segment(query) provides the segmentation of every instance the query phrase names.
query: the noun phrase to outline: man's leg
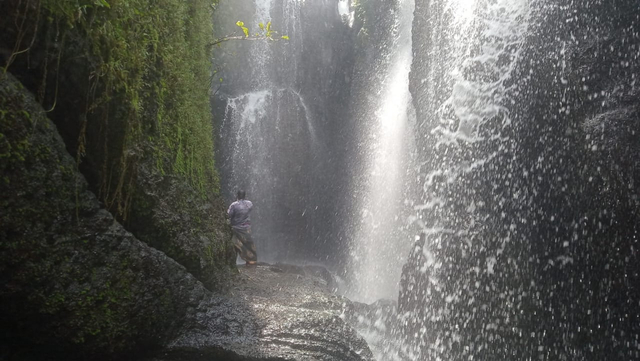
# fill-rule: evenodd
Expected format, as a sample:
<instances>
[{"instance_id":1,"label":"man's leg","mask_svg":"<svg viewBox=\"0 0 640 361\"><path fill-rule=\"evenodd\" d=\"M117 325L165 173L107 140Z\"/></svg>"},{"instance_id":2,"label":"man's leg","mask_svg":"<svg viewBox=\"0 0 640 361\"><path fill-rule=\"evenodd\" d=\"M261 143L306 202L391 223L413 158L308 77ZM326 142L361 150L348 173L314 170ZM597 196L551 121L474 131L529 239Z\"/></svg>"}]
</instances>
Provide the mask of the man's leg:
<instances>
[{"instance_id":1,"label":"man's leg","mask_svg":"<svg viewBox=\"0 0 640 361\"><path fill-rule=\"evenodd\" d=\"M255 264L257 261L257 255L254 242L253 241L249 230L241 230L233 229L234 237L234 245L237 251L241 258L247 262L247 264Z\"/></svg>"}]
</instances>

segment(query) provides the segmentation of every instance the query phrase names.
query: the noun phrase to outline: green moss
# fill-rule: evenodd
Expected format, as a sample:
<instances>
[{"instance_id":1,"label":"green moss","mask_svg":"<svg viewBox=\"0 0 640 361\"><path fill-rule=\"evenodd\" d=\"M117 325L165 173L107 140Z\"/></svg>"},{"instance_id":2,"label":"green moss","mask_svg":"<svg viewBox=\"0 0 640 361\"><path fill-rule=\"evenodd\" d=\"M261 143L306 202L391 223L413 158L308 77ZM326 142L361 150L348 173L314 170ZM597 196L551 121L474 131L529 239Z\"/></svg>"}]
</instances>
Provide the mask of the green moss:
<instances>
[{"instance_id":1,"label":"green moss","mask_svg":"<svg viewBox=\"0 0 640 361\"><path fill-rule=\"evenodd\" d=\"M212 242L212 243L205 247L205 253L206 259L211 263L209 264L215 265L217 260L221 259L225 259L220 255L222 250L221 245L220 243ZM210 238L212 241L216 238L211 235Z\"/></svg>"},{"instance_id":2,"label":"green moss","mask_svg":"<svg viewBox=\"0 0 640 361\"><path fill-rule=\"evenodd\" d=\"M124 273L115 281L109 281L96 288L88 285L73 298L75 302L66 305L74 312L73 324L76 326L73 335L69 338L76 343L83 343L90 339L95 343L98 339L101 347L107 347L116 350L121 349L125 346L116 344L134 335L134 330L128 327L127 311L128 303L132 298L130 287L131 276ZM115 342L115 344L107 345L105 344Z\"/></svg>"},{"instance_id":3,"label":"green moss","mask_svg":"<svg viewBox=\"0 0 640 361\"><path fill-rule=\"evenodd\" d=\"M86 154L91 157L102 184L94 184L103 203L123 220L133 200L140 202L141 217L156 221L153 211L155 204L135 188L138 166L144 161L155 166L164 177L190 184L199 198L214 197L218 191L218 181L213 162L213 136L209 98L209 55L206 51L211 32L210 2L199 0L108 0L109 7L102 0L41 0L39 35L51 37L37 55L48 56L63 48L63 64L70 60L87 65L88 88L74 76L84 73L66 65L55 70L55 59L49 59L49 74L62 73L61 93L91 94L86 109L73 109L75 114L86 111L85 123L79 127L80 137L65 138L70 150L78 138L78 160ZM16 198L0 197L0 209L12 209L3 217L0 229L0 272L9 272L17 295L29 291L28 308L21 309L20 320L27 327L37 327L24 334L36 335L32 342L45 344L62 340L73 340L81 350L113 351L124 350L141 337L135 334L142 328L148 334L164 323L163 314L173 312L175 294L153 294L149 302L158 302L155 313L144 315L152 326L129 325L129 321L139 316L130 311L140 309L130 298L134 276L128 267L140 270L141 265L125 257L106 264L96 239L83 233L58 237L77 225L88 202L80 197L84 189L74 162L61 156L65 151L48 132L39 132L50 124L41 111L25 103L25 93L0 89L0 194L24 194ZM191 269L200 269L201 278L225 277L233 266L223 263L232 258L227 247L228 240L211 231L208 243L188 254L180 246L170 242L175 234L186 234L186 230L170 220L165 224L152 224L165 244L157 246L150 240L144 239ZM204 232L223 229L225 225L198 211L192 200L181 197L172 212L188 215ZM201 260L195 252L206 252L207 265L201 267ZM95 139L105 139L105 152L95 146ZM73 126L61 119L57 126ZM104 282L103 276L121 272ZM94 273L101 266L103 270L101 278ZM31 81L37 83L41 68ZM207 285L219 285L220 281L210 281ZM55 88L50 80L46 91ZM20 84L14 81L11 86L19 88ZM69 89L77 84L81 90ZM71 103L80 102L76 96Z\"/></svg>"},{"instance_id":4,"label":"green moss","mask_svg":"<svg viewBox=\"0 0 640 361\"><path fill-rule=\"evenodd\" d=\"M135 187L136 167L143 157L152 157L160 173L185 178L199 193L201 198L207 199L219 192L219 182L213 159L214 146L209 94L210 55L207 48L212 32L211 1L153 0L104 1L100 0L69 1L63 0L43 0L42 8L53 27L65 29L67 34L77 34L89 40L90 52L96 60L92 67L93 88L98 90L90 108L94 117L101 118L109 126L105 138L109 140L103 166L99 169L101 180L99 197L113 211L125 219ZM86 138L80 135L79 153L87 152ZM124 127L113 126L121 122Z\"/></svg>"},{"instance_id":5,"label":"green moss","mask_svg":"<svg viewBox=\"0 0 640 361\"><path fill-rule=\"evenodd\" d=\"M60 292L56 292L46 298L43 306L40 311L44 313L54 314L60 310L64 306L66 299L64 294Z\"/></svg>"}]
</instances>

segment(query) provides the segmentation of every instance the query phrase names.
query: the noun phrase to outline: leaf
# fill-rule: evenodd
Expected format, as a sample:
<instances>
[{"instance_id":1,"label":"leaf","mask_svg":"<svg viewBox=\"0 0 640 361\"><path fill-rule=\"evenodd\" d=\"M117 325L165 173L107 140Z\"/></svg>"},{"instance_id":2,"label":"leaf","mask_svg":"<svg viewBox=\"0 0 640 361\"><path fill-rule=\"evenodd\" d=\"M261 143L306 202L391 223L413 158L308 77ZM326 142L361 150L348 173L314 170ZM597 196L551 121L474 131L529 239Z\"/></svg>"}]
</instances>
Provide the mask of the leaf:
<instances>
[{"instance_id":1,"label":"leaf","mask_svg":"<svg viewBox=\"0 0 640 361\"><path fill-rule=\"evenodd\" d=\"M259 26L261 30L264 30L265 27L263 23L259 23Z\"/></svg>"},{"instance_id":2,"label":"leaf","mask_svg":"<svg viewBox=\"0 0 640 361\"><path fill-rule=\"evenodd\" d=\"M242 28L243 26L244 28L244 22L240 21L238 21L237 20L236 25Z\"/></svg>"},{"instance_id":3,"label":"leaf","mask_svg":"<svg viewBox=\"0 0 640 361\"><path fill-rule=\"evenodd\" d=\"M242 29L245 35L245 37L249 37L249 29L245 27L242 27Z\"/></svg>"},{"instance_id":4,"label":"leaf","mask_svg":"<svg viewBox=\"0 0 640 361\"><path fill-rule=\"evenodd\" d=\"M268 22L266 28L266 32L265 36L270 39L272 38L271 23L272 22Z\"/></svg>"},{"instance_id":5,"label":"leaf","mask_svg":"<svg viewBox=\"0 0 640 361\"><path fill-rule=\"evenodd\" d=\"M220 78L219 81L221 84L223 82L223 78Z\"/></svg>"},{"instance_id":6,"label":"leaf","mask_svg":"<svg viewBox=\"0 0 640 361\"><path fill-rule=\"evenodd\" d=\"M290 40L289 36L285 35L284 34L281 38L285 40Z\"/></svg>"},{"instance_id":7,"label":"leaf","mask_svg":"<svg viewBox=\"0 0 640 361\"><path fill-rule=\"evenodd\" d=\"M99 5L109 8L110 8L110 4L105 0L98 0Z\"/></svg>"}]
</instances>

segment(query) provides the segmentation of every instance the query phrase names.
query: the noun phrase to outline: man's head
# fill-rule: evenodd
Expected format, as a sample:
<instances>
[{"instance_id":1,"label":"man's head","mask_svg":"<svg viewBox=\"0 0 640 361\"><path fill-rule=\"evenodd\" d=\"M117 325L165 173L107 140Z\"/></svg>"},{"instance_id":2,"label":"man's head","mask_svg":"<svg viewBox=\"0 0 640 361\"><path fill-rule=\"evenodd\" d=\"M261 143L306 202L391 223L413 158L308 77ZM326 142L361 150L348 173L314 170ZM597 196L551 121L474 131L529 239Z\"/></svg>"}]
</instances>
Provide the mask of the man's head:
<instances>
[{"instance_id":1,"label":"man's head","mask_svg":"<svg viewBox=\"0 0 640 361\"><path fill-rule=\"evenodd\" d=\"M236 196L237 196L237 200L243 200L245 199L245 195L246 195L244 190L238 190Z\"/></svg>"}]
</instances>

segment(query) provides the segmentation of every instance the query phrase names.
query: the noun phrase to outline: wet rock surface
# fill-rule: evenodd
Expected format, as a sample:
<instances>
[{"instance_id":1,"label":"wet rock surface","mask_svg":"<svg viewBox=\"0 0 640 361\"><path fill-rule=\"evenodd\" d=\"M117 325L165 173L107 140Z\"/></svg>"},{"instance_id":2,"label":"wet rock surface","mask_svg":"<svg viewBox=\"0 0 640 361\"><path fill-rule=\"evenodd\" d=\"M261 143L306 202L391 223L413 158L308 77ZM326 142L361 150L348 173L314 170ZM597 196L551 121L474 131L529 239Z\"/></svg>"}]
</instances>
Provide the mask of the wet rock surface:
<instances>
[{"instance_id":1,"label":"wet rock surface","mask_svg":"<svg viewBox=\"0 0 640 361\"><path fill-rule=\"evenodd\" d=\"M155 361L204 359L245 360L374 360L366 342L341 317L349 301L331 293L327 287L327 279L318 276L318 267L302 267L287 265L273 265L262 264L252 267L240 267L240 275L228 298L215 298L203 303L189 316L181 333Z\"/></svg>"},{"instance_id":2,"label":"wet rock surface","mask_svg":"<svg viewBox=\"0 0 640 361\"><path fill-rule=\"evenodd\" d=\"M353 326L365 339L375 356L376 360L383 361L389 360L398 361L413 361L419 359L417 355L413 354L410 345L403 343L402 334L402 330L407 321L405 315L398 314L398 306L396 302L388 299L382 299L370 304L366 304L357 302L353 302L347 305L344 313L346 322Z\"/></svg>"}]
</instances>

